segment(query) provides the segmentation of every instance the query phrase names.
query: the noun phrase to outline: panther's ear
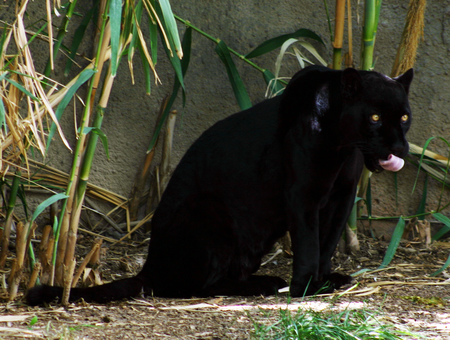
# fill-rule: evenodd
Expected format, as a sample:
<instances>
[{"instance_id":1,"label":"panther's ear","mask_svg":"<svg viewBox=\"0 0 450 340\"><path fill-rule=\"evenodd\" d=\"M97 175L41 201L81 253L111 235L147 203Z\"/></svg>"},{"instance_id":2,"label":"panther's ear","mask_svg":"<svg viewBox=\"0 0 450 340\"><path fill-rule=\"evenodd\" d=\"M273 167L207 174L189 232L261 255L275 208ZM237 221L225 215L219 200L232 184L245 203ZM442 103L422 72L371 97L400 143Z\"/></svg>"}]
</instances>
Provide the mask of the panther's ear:
<instances>
[{"instance_id":1,"label":"panther's ear","mask_svg":"<svg viewBox=\"0 0 450 340\"><path fill-rule=\"evenodd\" d=\"M349 99L353 98L358 95L361 89L362 78L358 71L352 68L348 68L343 71L341 78L342 94L344 98Z\"/></svg>"},{"instance_id":2,"label":"panther's ear","mask_svg":"<svg viewBox=\"0 0 450 340\"><path fill-rule=\"evenodd\" d=\"M414 73L413 69L411 68L403 74L393 79L401 84L404 88L406 93L408 94L410 85L413 79Z\"/></svg>"}]
</instances>

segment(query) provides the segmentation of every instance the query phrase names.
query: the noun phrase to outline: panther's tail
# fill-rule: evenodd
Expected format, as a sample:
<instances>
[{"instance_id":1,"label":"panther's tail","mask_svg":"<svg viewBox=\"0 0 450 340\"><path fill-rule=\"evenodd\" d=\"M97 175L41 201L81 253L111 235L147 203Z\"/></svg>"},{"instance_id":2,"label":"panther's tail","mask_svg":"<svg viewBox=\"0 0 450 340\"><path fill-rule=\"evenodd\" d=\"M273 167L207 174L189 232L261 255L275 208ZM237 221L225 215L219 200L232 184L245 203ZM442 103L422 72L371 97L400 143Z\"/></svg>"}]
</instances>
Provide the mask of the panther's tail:
<instances>
[{"instance_id":1,"label":"panther's tail","mask_svg":"<svg viewBox=\"0 0 450 340\"><path fill-rule=\"evenodd\" d=\"M103 285L85 288L71 288L69 301L75 301L82 298L87 302L95 302L104 303L115 300L119 300L138 296L142 290L144 283L144 281L139 274L136 276L116 281ZM60 302L62 297L63 291L63 287L56 287L45 285L40 285L32 288L26 293L26 302L30 305L37 305L51 302L56 300Z\"/></svg>"}]
</instances>

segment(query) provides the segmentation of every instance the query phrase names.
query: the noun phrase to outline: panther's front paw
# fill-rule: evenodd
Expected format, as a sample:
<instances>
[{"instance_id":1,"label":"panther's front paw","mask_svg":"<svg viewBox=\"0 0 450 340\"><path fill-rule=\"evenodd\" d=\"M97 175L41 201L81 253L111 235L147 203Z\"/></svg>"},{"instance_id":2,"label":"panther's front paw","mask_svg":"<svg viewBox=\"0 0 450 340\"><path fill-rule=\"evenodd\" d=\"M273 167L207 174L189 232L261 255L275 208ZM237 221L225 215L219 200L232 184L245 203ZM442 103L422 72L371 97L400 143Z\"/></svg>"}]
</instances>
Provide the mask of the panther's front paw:
<instances>
[{"instance_id":1,"label":"panther's front paw","mask_svg":"<svg viewBox=\"0 0 450 340\"><path fill-rule=\"evenodd\" d=\"M347 284L350 284L353 280L352 276L336 273L332 273L324 277L323 281L327 281L331 283L335 289L338 289L343 286Z\"/></svg>"}]
</instances>

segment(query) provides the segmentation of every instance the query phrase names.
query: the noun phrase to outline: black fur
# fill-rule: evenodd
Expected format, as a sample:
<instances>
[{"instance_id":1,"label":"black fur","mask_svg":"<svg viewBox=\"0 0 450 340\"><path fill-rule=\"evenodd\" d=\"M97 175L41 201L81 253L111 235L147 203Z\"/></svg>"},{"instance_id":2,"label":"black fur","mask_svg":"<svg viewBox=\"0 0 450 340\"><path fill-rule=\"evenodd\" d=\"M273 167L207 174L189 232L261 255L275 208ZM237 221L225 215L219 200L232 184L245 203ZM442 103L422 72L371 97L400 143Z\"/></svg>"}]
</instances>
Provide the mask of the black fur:
<instances>
[{"instance_id":1,"label":"black fur","mask_svg":"<svg viewBox=\"0 0 450 340\"><path fill-rule=\"evenodd\" d=\"M141 272L135 277L92 288L72 288L71 300L83 298L87 301L102 302L135 296L143 289L145 294L166 297L181 297L223 295L272 295L287 284L284 280L274 277L252 275L260 266L261 258L286 231L290 230L294 255L290 295L295 296L314 294L328 282L325 291L331 291L350 281L350 276L331 273L331 258L353 205L356 187L364 164L372 171L382 171L378 160L387 158L391 154L404 158L409 149L404 135L410 127L411 117L407 94L413 74L412 70L394 80L375 72L366 72L353 70L335 71L322 67L314 66L302 70L294 76L283 95L263 102L250 109L233 115L211 127L191 146L175 171L152 220L152 232L147 260ZM38 286L30 290L26 301L32 305L50 301L61 296L61 288ZM377 121L371 120L373 113L381 118ZM401 119L405 114L410 118L405 121Z\"/></svg>"}]
</instances>

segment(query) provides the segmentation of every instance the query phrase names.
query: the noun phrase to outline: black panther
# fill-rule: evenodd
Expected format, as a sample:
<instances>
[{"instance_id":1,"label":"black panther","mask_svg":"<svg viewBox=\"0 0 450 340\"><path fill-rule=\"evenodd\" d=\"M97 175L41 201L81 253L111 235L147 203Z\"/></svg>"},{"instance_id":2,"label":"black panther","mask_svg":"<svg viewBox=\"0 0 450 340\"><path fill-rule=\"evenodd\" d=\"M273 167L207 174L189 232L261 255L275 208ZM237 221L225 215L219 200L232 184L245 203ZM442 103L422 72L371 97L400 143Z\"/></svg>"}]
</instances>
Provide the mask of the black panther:
<instances>
[{"instance_id":1,"label":"black panther","mask_svg":"<svg viewBox=\"0 0 450 340\"><path fill-rule=\"evenodd\" d=\"M277 277L252 275L259 269L262 256L270 250L276 240L290 231L294 256L290 293L293 297L313 294L320 290L330 292L351 281L349 276L331 272L331 258L354 203L357 184L364 165L372 172L400 170L408 150L405 134L411 125L411 112L408 100L408 92L413 76L413 69L396 78L390 78L379 73L349 69L338 71L319 66L311 66L297 73L291 80L282 95L262 102L249 109L230 116L206 130L189 149L175 170L152 220L152 230L147 259L140 273L133 277L90 288L75 288L71 290L70 301L82 298L86 301L104 302L136 296L142 291L147 295L180 298L222 295L241 295L245 296L274 294L288 283ZM25 299L31 306L61 298L63 288L42 285L30 289Z\"/></svg>"}]
</instances>

